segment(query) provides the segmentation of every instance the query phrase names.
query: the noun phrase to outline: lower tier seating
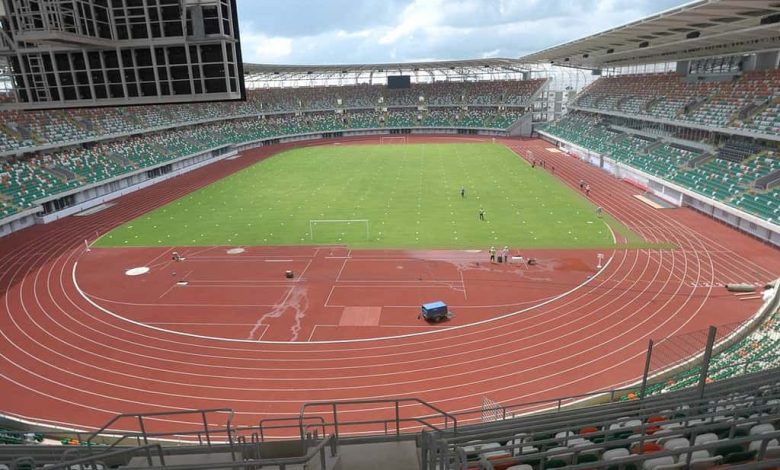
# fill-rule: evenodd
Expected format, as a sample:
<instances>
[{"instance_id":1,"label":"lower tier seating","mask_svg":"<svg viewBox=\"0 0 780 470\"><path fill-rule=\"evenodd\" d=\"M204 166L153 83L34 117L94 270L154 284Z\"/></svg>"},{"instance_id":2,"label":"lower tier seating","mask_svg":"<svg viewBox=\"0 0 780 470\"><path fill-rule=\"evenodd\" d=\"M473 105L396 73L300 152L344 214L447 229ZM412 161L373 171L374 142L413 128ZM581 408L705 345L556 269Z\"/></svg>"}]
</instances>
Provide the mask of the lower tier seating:
<instances>
[{"instance_id":1,"label":"lower tier seating","mask_svg":"<svg viewBox=\"0 0 780 470\"><path fill-rule=\"evenodd\" d=\"M666 470L682 468L706 469L721 464L749 463L780 457L780 383L777 368L707 385L703 398L689 390L665 394L645 399L590 406L565 411L551 412L460 427L457 432L445 431L429 434L430 441L438 450L437 457L451 461L454 468L517 470L536 470L586 464L591 468L628 468L648 470Z\"/></svg>"},{"instance_id":2,"label":"lower tier seating","mask_svg":"<svg viewBox=\"0 0 780 470\"><path fill-rule=\"evenodd\" d=\"M655 145L644 138L618 134L597 116L581 113L572 113L558 121L539 128L559 138L622 162L653 175L660 177L708 197L725 203L772 222L780 221L780 206L778 202L778 190L758 191L754 189L755 180L780 170L780 151L764 149L752 143L728 142L728 159L712 156L706 159L697 159L697 165L692 167L689 163L703 153L674 144L659 142ZM750 149L747 153L740 153L740 158L731 158L737 150Z\"/></svg>"}]
</instances>

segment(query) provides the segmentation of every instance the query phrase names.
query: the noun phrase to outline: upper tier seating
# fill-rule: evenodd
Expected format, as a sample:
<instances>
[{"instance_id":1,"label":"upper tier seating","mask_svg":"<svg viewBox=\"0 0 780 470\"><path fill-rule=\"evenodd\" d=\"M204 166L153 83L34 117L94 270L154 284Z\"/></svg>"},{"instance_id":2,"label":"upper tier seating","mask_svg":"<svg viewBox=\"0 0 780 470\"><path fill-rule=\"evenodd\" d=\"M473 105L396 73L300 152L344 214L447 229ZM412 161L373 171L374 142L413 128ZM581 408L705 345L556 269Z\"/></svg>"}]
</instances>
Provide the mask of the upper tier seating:
<instances>
[{"instance_id":1,"label":"upper tier seating","mask_svg":"<svg viewBox=\"0 0 780 470\"><path fill-rule=\"evenodd\" d=\"M340 114L334 111L278 115L219 121L192 126L170 128L166 130L99 142L84 148L73 147L35 157L20 158L3 162L0 168L0 217L6 217L36 205L36 202L85 185L99 182L220 146L297 134L330 132L348 129L428 127L506 128L516 121L522 114L511 110L500 111L496 108L482 107L467 110L451 107L433 109L425 112L412 109L394 109L388 112L357 110ZM89 110L91 121L82 116L82 123L88 122L92 129L121 129L121 122L134 121L133 108L119 108L119 110ZM202 120L203 116L181 107L153 107L147 115L158 128L164 123L183 119Z\"/></svg>"},{"instance_id":2,"label":"upper tier seating","mask_svg":"<svg viewBox=\"0 0 780 470\"><path fill-rule=\"evenodd\" d=\"M201 122L274 113L333 109L432 106L529 106L531 97L545 85L543 78L525 81L509 80L485 82L441 82L413 84L411 89L391 90L382 85L363 84L346 86L283 88L249 90L246 102L226 102L137 106L114 108L90 108L50 111L0 111L0 153L75 142L93 141L113 135L148 131L161 128L188 125Z\"/></svg>"},{"instance_id":3,"label":"upper tier seating","mask_svg":"<svg viewBox=\"0 0 780 470\"><path fill-rule=\"evenodd\" d=\"M599 119L583 114L569 114L559 121L545 125L544 130L570 142L580 144L585 147L602 154L607 154L611 153L612 147L609 141L618 135L617 134L609 132L605 126L601 126Z\"/></svg>"},{"instance_id":4,"label":"upper tier seating","mask_svg":"<svg viewBox=\"0 0 780 470\"><path fill-rule=\"evenodd\" d=\"M628 75L601 78L588 87L579 97L577 103L581 107L602 110L644 115L673 120L693 122L704 126L741 128L780 135L780 70L747 72L734 80L718 81L696 80L682 77L674 73L642 75Z\"/></svg>"}]
</instances>

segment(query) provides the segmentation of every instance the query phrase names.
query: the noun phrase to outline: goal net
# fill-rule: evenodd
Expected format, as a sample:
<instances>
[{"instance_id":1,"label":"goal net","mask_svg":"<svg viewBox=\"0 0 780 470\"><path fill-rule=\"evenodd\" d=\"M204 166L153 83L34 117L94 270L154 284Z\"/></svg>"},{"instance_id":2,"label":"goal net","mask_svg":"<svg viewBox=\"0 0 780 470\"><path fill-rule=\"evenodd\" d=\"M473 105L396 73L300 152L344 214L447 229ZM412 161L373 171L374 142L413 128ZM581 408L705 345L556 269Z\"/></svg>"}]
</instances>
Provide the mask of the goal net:
<instances>
[{"instance_id":1,"label":"goal net","mask_svg":"<svg viewBox=\"0 0 780 470\"><path fill-rule=\"evenodd\" d=\"M407 142L407 137L405 136L384 136L380 137L380 143L383 144L406 144Z\"/></svg>"},{"instance_id":2,"label":"goal net","mask_svg":"<svg viewBox=\"0 0 780 470\"><path fill-rule=\"evenodd\" d=\"M313 219L309 221L309 230L310 240L317 243L338 243L362 241L368 241L370 237L369 219Z\"/></svg>"},{"instance_id":3,"label":"goal net","mask_svg":"<svg viewBox=\"0 0 780 470\"><path fill-rule=\"evenodd\" d=\"M482 397L481 416L481 421L484 423L488 423L505 419L505 411L499 402L492 400L485 396Z\"/></svg>"}]
</instances>

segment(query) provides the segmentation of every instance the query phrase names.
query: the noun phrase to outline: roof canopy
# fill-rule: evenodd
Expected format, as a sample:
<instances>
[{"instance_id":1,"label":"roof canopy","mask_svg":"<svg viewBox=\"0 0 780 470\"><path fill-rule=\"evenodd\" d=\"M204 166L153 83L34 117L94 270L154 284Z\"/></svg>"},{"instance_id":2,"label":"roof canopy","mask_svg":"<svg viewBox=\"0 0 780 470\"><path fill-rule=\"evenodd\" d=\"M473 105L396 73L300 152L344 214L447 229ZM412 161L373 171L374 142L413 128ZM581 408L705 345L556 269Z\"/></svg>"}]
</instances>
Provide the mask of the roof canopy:
<instances>
[{"instance_id":1,"label":"roof canopy","mask_svg":"<svg viewBox=\"0 0 780 470\"><path fill-rule=\"evenodd\" d=\"M310 65L296 65L244 64L244 73L247 81L283 81L306 80L335 80L342 78L349 80L354 80L358 77L369 78L373 77L379 79L391 75L415 75L459 78L467 77L474 78L511 74L518 74L529 71L529 67L517 59L490 58L485 59L421 62L399 63L368 64Z\"/></svg>"},{"instance_id":2,"label":"roof canopy","mask_svg":"<svg viewBox=\"0 0 780 470\"><path fill-rule=\"evenodd\" d=\"M774 50L780 48L780 0L698 0L628 24L577 40L562 44L521 58L525 62L541 62L596 69L631 65L670 62L679 60Z\"/></svg>"}]
</instances>

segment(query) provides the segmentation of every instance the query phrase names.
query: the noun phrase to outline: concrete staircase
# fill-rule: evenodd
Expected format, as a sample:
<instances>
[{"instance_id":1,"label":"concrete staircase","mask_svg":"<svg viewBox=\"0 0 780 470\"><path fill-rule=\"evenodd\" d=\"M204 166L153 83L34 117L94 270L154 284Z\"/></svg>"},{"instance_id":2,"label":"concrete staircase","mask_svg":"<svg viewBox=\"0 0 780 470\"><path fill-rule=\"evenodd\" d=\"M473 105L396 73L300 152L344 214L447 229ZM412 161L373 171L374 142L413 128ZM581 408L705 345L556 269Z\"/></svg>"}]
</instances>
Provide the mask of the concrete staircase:
<instances>
[{"instance_id":1,"label":"concrete staircase","mask_svg":"<svg viewBox=\"0 0 780 470\"><path fill-rule=\"evenodd\" d=\"M420 468L418 450L414 441L403 441L401 442L388 442L353 445L340 445L338 453L340 460L334 470L415 470Z\"/></svg>"}]
</instances>

